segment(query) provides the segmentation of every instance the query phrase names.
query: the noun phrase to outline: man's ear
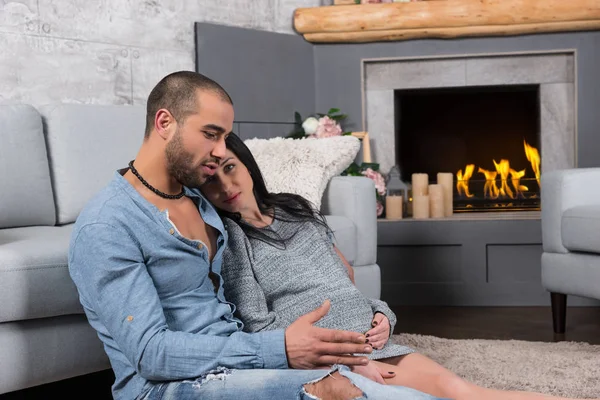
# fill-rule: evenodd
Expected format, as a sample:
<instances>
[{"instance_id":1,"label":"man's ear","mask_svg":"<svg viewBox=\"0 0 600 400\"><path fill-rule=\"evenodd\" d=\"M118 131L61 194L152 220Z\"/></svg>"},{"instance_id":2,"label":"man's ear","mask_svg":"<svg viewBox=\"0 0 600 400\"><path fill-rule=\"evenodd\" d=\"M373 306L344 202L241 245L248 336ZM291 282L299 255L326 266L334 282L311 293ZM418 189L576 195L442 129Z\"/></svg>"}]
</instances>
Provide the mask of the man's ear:
<instances>
[{"instance_id":1,"label":"man's ear","mask_svg":"<svg viewBox=\"0 0 600 400\"><path fill-rule=\"evenodd\" d=\"M173 116L168 110L164 109L159 109L155 115L154 128L158 135L160 137L164 140L168 140L171 136L176 130L176 126L177 122Z\"/></svg>"}]
</instances>

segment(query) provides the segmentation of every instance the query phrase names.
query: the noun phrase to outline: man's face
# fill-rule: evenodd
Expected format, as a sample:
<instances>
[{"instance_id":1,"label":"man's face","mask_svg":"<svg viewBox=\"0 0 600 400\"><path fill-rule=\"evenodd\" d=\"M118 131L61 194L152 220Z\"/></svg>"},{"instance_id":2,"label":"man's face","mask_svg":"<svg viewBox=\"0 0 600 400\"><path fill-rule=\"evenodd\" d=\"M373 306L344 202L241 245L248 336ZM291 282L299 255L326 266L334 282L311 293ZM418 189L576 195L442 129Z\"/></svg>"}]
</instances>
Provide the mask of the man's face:
<instances>
[{"instance_id":1,"label":"man's face","mask_svg":"<svg viewBox=\"0 0 600 400\"><path fill-rule=\"evenodd\" d=\"M206 91L198 91L197 98L197 112L187 117L182 123L178 124L175 132L167 144L165 152L168 171L176 180L187 187L198 188L205 182L207 178L215 173L221 160L226 154L225 139L232 129L234 117L234 113L232 105L224 101L216 94Z\"/></svg>"}]
</instances>

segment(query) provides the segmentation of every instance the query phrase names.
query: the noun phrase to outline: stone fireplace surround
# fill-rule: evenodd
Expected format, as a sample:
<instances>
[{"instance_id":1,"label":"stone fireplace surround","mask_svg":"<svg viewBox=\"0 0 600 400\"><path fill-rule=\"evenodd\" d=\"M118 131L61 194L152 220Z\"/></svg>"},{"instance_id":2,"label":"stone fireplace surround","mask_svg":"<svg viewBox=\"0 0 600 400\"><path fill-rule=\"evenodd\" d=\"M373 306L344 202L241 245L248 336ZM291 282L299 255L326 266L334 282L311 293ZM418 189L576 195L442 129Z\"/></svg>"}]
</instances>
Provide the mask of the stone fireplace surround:
<instances>
[{"instance_id":1,"label":"stone fireplace surround","mask_svg":"<svg viewBox=\"0 0 600 400\"><path fill-rule=\"evenodd\" d=\"M530 84L539 85L540 131L542 171L576 167L576 133L575 56L573 50L547 52L507 53L443 56L439 57L376 58L362 60L362 102L364 130L369 131L374 161L379 163L382 171L387 172L396 162L397 145L395 141L394 91L406 89L455 88L481 86L497 86Z\"/></svg>"}]
</instances>

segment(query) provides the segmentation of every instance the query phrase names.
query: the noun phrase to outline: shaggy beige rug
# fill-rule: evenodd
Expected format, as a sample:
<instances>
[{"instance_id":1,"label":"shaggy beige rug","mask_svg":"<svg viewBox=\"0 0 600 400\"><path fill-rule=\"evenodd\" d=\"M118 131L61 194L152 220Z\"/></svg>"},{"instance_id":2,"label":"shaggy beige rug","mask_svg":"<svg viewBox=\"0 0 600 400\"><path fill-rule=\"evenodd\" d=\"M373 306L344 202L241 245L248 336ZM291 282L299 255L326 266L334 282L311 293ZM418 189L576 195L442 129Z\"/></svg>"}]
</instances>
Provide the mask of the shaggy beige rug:
<instances>
[{"instance_id":1,"label":"shaggy beige rug","mask_svg":"<svg viewBox=\"0 0 600 400\"><path fill-rule=\"evenodd\" d=\"M550 343L509 340L482 340L478 339L456 340L413 334L401 334L392 336L394 342L412 347L462 377L481 386L498 389L531 391L558 396L577 398L600 398L600 345L591 345L586 343L566 342Z\"/></svg>"}]
</instances>

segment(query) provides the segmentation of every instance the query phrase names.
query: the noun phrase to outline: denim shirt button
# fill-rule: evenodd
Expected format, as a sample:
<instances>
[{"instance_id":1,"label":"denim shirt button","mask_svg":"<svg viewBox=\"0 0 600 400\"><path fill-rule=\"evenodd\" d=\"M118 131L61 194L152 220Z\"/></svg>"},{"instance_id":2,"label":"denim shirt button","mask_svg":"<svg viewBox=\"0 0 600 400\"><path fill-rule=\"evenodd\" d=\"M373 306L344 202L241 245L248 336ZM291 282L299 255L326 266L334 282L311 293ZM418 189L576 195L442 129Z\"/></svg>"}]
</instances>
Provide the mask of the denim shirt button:
<instances>
[{"instance_id":1,"label":"denim shirt button","mask_svg":"<svg viewBox=\"0 0 600 400\"><path fill-rule=\"evenodd\" d=\"M197 248L200 250L202 250L203 246L204 247L202 243L198 243Z\"/></svg>"},{"instance_id":2,"label":"denim shirt button","mask_svg":"<svg viewBox=\"0 0 600 400\"><path fill-rule=\"evenodd\" d=\"M173 235L175 231L172 227L169 231L170 234Z\"/></svg>"}]
</instances>

